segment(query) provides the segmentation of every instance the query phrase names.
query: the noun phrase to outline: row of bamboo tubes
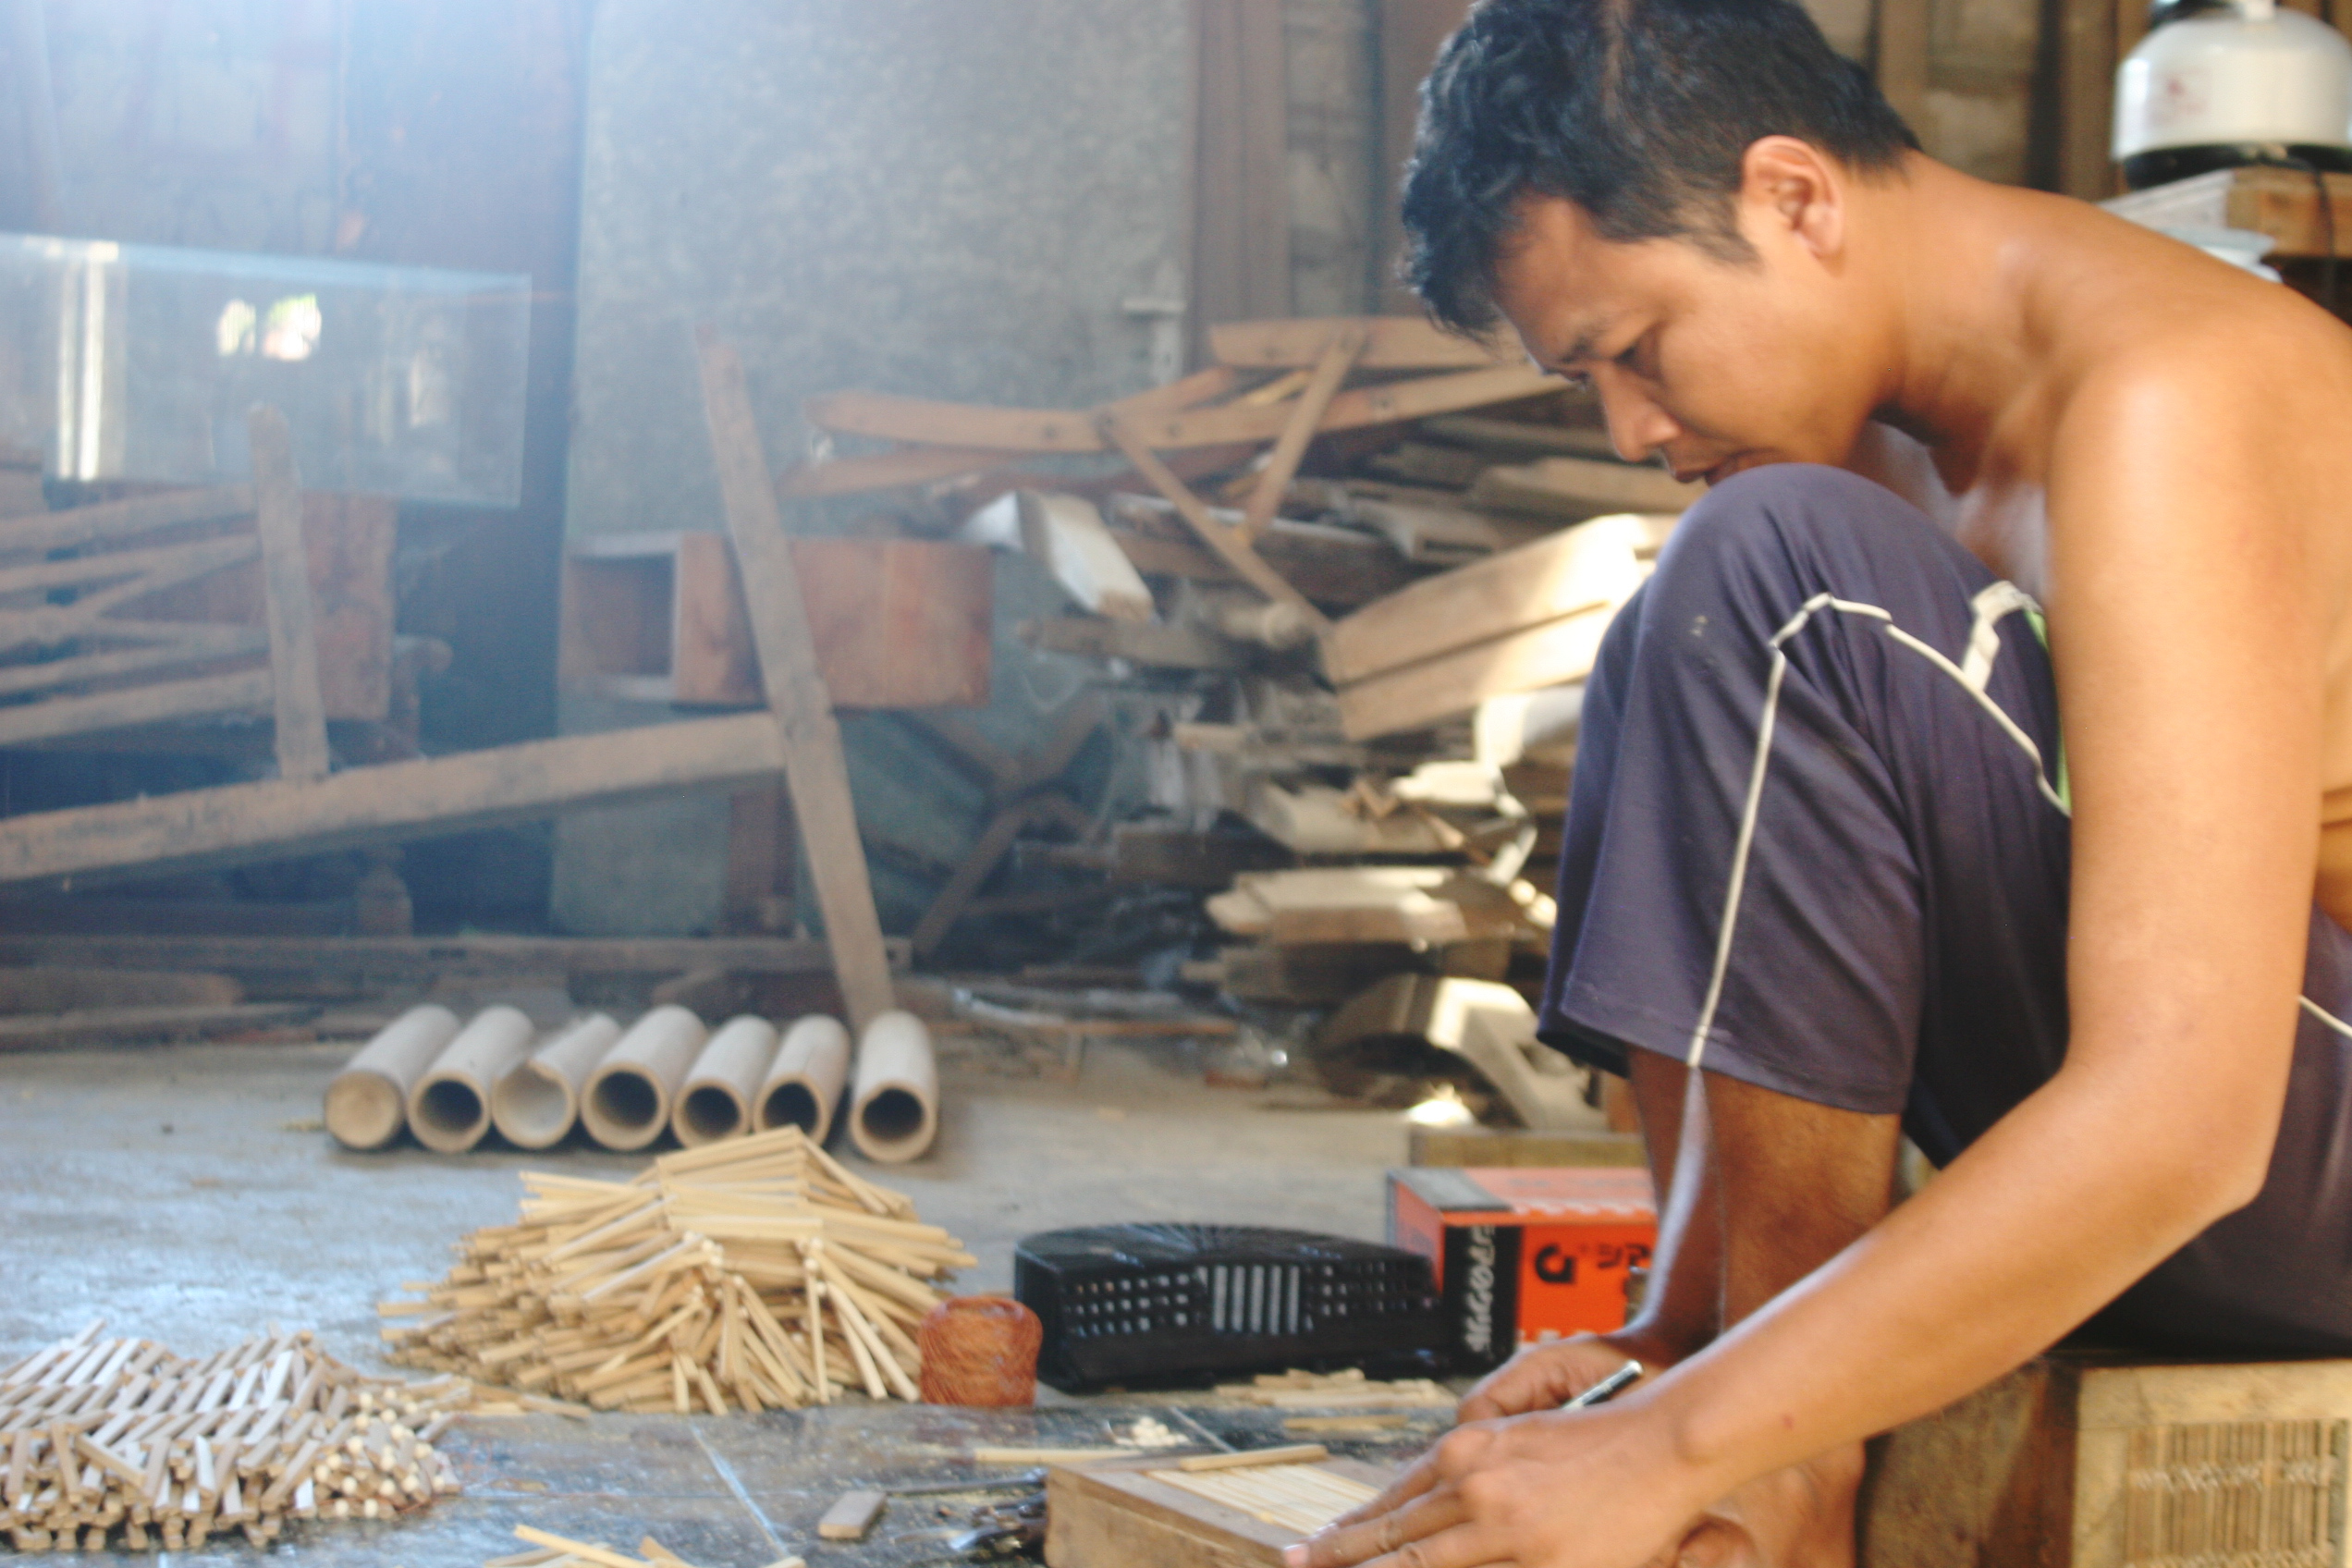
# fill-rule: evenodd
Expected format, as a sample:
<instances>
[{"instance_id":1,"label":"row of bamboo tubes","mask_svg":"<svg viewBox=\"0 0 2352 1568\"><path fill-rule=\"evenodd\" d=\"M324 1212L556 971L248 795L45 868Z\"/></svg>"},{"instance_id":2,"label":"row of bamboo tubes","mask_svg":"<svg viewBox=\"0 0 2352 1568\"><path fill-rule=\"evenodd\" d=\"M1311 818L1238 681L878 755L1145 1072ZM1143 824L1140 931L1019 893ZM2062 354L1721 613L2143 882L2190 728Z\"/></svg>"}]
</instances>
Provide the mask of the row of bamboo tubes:
<instances>
[{"instance_id":1,"label":"row of bamboo tubes","mask_svg":"<svg viewBox=\"0 0 2352 1568\"><path fill-rule=\"evenodd\" d=\"M473 1231L458 1245L461 1262L443 1280L407 1286L423 1298L383 1304L391 1360L611 1410L727 1413L827 1403L844 1390L917 1402L921 1358L913 1330L942 1296L933 1282L977 1261L943 1229L920 1223L910 1200L847 1171L795 1126L660 1157L634 1180L616 1182L529 1172L519 1222Z\"/></svg>"},{"instance_id":2,"label":"row of bamboo tubes","mask_svg":"<svg viewBox=\"0 0 2352 1568\"><path fill-rule=\"evenodd\" d=\"M713 1031L683 1006L657 1006L627 1029L601 1013L578 1020L545 1037L519 1009L494 1005L463 1024L446 1008L429 1003L410 1010L381 1031L329 1084L324 1120L337 1139L355 1150L386 1147L406 1128L437 1153L464 1153L494 1129L510 1145L534 1150L553 1146L581 1124L599 1145L627 1153L647 1148L668 1131L687 1148L794 1124L823 1144L847 1085L851 1088L851 1134L862 1151L879 1161L913 1159L927 1149L937 1128L937 1073L928 1031L912 1013L884 1012L868 1026L851 1085L851 1036L839 1021L819 1014L801 1018L785 1030L760 1017L739 1016Z\"/></svg>"},{"instance_id":3,"label":"row of bamboo tubes","mask_svg":"<svg viewBox=\"0 0 2352 1568\"><path fill-rule=\"evenodd\" d=\"M318 1349L310 1331L262 1335L208 1358L189 1361L149 1341L102 1337L103 1320L0 1371L0 1524L17 1550L104 1550L116 1531L129 1549L197 1550L212 1531L239 1528L257 1546L276 1538L288 1518L377 1518L415 1509L459 1486L433 1441L457 1412L469 1407L472 1390L458 1378L411 1386L366 1377Z\"/></svg>"}]
</instances>

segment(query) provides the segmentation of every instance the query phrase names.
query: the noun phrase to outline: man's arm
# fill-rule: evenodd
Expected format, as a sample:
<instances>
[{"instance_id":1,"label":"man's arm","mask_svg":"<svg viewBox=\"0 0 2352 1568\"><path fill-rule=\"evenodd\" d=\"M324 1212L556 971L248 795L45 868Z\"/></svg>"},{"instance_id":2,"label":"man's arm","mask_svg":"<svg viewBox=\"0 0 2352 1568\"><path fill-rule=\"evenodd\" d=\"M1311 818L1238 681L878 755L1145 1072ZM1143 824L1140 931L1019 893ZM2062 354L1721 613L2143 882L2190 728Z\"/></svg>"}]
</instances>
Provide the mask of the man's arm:
<instances>
[{"instance_id":1,"label":"man's arm","mask_svg":"<svg viewBox=\"0 0 2352 1568\"><path fill-rule=\"evenodd\" d=\"M2141 383L2085 389L2055 437L2051 611L2076 810L2069 990L2073 1027L2064 1067L1913 1199L1822 1268L1656 1383L1603 1410L1471 1425L1448 1437L1389 1497L1389 1513L1317 1539L1307 1560L1319 1566L1379 1559L1414 1541L1416 1568L1512 1562L1556 1568L1635 1568L1709 1502L1753 1478L1940 1408L2038 1353L2261 1185L2285 1090L2316 856L2323 592L2336 563L2315 560L2303 522L2341 503L2280 462L2275 403L2228 386L2227 366L2260 361L2242 341Z\"/></svg>"}]
</instances>

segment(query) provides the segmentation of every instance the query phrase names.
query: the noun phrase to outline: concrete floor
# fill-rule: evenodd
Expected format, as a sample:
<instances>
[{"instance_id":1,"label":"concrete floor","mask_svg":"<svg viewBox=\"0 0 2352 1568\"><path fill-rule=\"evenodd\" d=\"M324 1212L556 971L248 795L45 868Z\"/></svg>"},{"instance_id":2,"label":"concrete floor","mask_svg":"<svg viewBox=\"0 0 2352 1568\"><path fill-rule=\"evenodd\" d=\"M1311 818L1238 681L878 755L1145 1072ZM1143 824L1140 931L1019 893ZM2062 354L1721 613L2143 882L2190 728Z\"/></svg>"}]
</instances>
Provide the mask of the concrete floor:
<instances>
[{"instance_id":1,"label":"concrete floor","mask_svg":"<svg viewBox=\"0 0 2352 1568\"><path fill-rule=\"evenodd\" d=\"M461 1231L513 1219L523 1168L622 1176L642 1161L585 1147L439 1157L410 1145L371 1156L340 1151L318 1128L321 1094L354 1043L311 1046L207 1046L0 1057L0 1235L6 1239L6 1289L0 1292L0 1364L104 1315L114 1331L159 1340L184 1354L203 1354L274 1323L314 1328L335 1354L379 1370L376 1305L403 1280L437 1276ZM1071 1401L1044 1391L1037 1412L982 1413L863 1405L766 1416L482 1419L464 1424L447 1442L468 1490L411 1522L297 1525L270 1555L296 1564L458 1568L511 1550L518 1522L627 1547L648 1531L703 1568L756 1568L792 1550L819 1564L937 1561L928 1508L901 1502L869 1545L812 1550L813 1521L839 1492L858 1482L956 1473L954 1455L969 1443L1102 1444L1147 1403L1169 1424L1225 1442L1279 1441L1280 1426L1266 1413L1202 1407L1202 1395ZM1383 1170L1404 1162L1405 1127L1398 1114L1328 1108L1311 1093L1206 1088L1191 1060L1175 1048L1096 1048L1075 1083L1002 1076L946 1065L939 1144L920 1164L868 1171L913 1196L924 1218L951 1229L981 1260L959 1290L1007 1290L1015 1240L1032 1231L1119 1220L1186 1219L1281 1225L1378 1240L1384 1224ZM235 1537L195 1554L149 1554L135 1561L231 1562L254 1555Z\"/></svg>"}]
</instances>

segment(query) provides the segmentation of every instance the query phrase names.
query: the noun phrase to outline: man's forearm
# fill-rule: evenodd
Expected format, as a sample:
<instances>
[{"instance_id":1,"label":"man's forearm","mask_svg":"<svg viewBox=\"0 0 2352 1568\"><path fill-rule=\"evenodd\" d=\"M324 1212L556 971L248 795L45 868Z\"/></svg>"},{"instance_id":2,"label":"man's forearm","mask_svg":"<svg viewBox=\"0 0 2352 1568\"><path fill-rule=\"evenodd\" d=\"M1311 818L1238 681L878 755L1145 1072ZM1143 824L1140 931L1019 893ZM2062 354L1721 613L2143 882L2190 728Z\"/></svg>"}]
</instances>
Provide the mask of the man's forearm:
<instances>
[{"instance_id":1,"label":"man's forearm","mask_svg":"<svg viewBox=\"0 0 2352 1568\"><path fill-rule=\"evenodd\" d=\"M1698 1506L1752 1478L1942 1408L2054 1342L2237 1201L2204 1176L2207 1137L2171 1098L2180 1092L2109 1076L2089 1084L2063 1073L1988 1133L1925 1191L1828 1264L1638 1396Z\"/></svg>"},{"instance_id":2,"label":"man's forearm","mask_svg":"<svg viewBox=\"0 0 2352 1568\"><path fill-rule=\"evenodd\" d=\"M1699 1077L1681 1063L1650 1051L1632 1052L1631 1082L1660 1211L1659 1241L1652 1258L1647 1296L1637 1318L1613 1338L1646 1363L1667 1366L1702 1350L1721 1330L1721 1208L1716 1193L1705 1093Z\"/></svg>"}]
</instances>

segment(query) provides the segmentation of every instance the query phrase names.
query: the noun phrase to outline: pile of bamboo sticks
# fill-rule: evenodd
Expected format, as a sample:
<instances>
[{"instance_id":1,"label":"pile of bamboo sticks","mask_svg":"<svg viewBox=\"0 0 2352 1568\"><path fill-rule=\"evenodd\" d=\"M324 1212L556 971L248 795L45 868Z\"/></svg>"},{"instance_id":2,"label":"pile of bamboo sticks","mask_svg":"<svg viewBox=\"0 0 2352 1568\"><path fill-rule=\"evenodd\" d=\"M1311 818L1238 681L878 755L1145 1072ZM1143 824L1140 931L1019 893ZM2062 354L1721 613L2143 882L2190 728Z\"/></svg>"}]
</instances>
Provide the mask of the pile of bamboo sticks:
<instances>
[{"instance_id":1,"label":"pile of bamboo sticks","mask_svg":"<svg viewBox=\"0 0 2352 1568\"><path fill-rule=\"evenodd\" d=\"M482 1568L694 1568L649 1535L640 1539L637 1556L631 1556L599 1543L573 1539L527 1526L516 1528L517 1537L533 1544L533 1550L486 1560ZM767 1568L806 1568L802 1558L789 1555Z\"/></svg>"},{"instance_id":2,"label":"pile of bamboo sticks","mask_svg":"<svg viewBox=\"0 0 2352 1568\"><path fill-rule=\"evenodd\" d=\"M276 1537L287 1517L377 1518L421 1506L459 1485L433 1442L472 1390L457 1378L413 1386L368 1378L322 1352L308 1330L261 1336L203 1360L186 1360L146 1340L101 1338L103 1319L0 1372L0 1437L6 1465L0 1520L17 1550L102 1550L117 1526L129 1549L196 1550L213 1530L239 1527L258 1546Z\"/></svg>"},{"instance_id":3,"label":"pile of bamboo sticks","mask_svg":"<svg viewBox=\"0 0 2352 1568\"><path fill-rule=\"evenodd\" d=\"M795 1127L666 1155L623 1183L527 1172L520 1223L477 1231L459 1244L461 1261L442 1281L408 1286L424 1298L384 1304L391 1360L626 1411L754 1411L829 1403L840 1389L917 1402L920 1357L913 1329L942 1295L931 1282L976 1261L944 1230L918 1222L911 1200L850 1173Z\"/></svg>"}]
</instances>

